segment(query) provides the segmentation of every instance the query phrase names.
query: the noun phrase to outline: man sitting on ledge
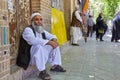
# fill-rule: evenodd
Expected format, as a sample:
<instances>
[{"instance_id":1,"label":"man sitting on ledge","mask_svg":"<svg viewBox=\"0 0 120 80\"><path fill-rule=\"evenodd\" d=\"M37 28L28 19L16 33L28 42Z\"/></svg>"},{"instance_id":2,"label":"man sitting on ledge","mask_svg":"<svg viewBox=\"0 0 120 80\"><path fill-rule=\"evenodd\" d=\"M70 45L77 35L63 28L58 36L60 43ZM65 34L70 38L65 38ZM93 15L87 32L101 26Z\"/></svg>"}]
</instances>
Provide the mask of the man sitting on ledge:
<instances>
[{"instance_id":1,"label":"man sitting on ledge","mask_svg":"<svg viewBox=\"0 0 120 80\"><path fill-rule=\"evenodd\" d=\"M62 65L61 62L61 56L60 51L56 37L56 36L51 34L45 30L44 31L42 20L43 20L41 14L37 12L33 13L31 16L31 20L32 24L24 29L23 33L22 34L23 39L30 45L31 45L30 50L30 64L35 65L36 65L37 69L40 71L39 76L42 80L49 80L51 79L50 75L46 72L46 66L45 66L47 62L50 62L51 66L51 67L50 71L61 72L66 72L66 70L65 70L60 66ZM20 60L21 62L22 58L19 58L19 54L18 55L17 65L20 66L21 66Z\"/></svg>"}]
</instances>

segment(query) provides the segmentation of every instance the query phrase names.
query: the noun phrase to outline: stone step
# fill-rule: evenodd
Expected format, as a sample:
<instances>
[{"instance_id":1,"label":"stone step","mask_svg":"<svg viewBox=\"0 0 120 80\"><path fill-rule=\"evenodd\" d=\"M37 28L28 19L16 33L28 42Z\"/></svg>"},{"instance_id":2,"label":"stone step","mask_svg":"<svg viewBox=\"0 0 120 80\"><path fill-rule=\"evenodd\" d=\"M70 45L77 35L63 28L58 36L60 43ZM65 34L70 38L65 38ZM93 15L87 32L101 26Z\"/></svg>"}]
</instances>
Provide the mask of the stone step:
<instances>
[{"instance_id":1,"label":"stone step","mask_svg":"<svg viewBox=\"0 0 120 80\"><path fill-rule=\"evenodd\" d=\"M10 74L10 80L22 80L22 71L23 73L22 69L17 66L13 65L15 66L11 66L11 67L10 71L11 69Z\"/></svg>"}]
</instances>

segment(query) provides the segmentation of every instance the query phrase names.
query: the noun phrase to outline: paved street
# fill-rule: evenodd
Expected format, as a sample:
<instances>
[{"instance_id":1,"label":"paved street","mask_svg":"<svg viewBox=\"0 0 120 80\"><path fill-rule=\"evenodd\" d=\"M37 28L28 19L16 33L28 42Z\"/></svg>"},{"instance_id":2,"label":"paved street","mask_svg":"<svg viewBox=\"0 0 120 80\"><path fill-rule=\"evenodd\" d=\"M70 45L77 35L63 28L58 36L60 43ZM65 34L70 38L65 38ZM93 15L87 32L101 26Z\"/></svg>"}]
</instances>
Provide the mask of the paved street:
<instances>
[{"instance_id":1,"label":"paved street","mask_svg":"<svg viewBox=\"0 0 120 80\"><path fill-rule=\"evenodd\" d=\"M120 80L120 43L112 43L111 44L109 35L105 35L104 38L105 41L103 42L97 41L95 40L95 36L94 34L92 38L88 38L88 42L86 43L82 40L79 41L80 46L68 46L67 50L63 50L62 53L62 57L63 67L68 71L65 73L60 73L50 72L49 69L51 67L47 66L47 70L50 74L52 78L52 80ZM38 72L34 73L36 74L33 74L28 78L25 80L42 80L37 77L38 76Z\"/></svg>"}]
</instances>

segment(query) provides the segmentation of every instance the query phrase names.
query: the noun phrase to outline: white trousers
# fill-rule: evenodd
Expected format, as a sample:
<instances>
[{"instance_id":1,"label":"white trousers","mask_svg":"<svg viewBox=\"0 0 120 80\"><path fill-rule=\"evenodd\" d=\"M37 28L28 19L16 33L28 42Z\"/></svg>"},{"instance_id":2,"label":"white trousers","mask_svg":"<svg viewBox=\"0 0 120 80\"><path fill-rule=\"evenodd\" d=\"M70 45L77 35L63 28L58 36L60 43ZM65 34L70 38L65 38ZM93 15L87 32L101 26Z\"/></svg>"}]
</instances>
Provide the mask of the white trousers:
<instances>
[{"instance_id":1,"label":"white trousers","mask_svg":"<svg viewBox=\"0 0 120 80\"><path fill-rule=\"evenodd\" d=\"M31 54L31 58L30 63L32 65L36 65L37 69L40 71L42 71L46 69L45 65L46 65L47 62L50 62L51 66L56 65L61 65L61 56L59 47L58 47L54 49L49 45L42 46L40 45L35 45L31 47L31 52L30 50Z\"/></svg>"},{"instance_id":2,"label":"white trousers","mask_svg":"<svg viewBox=\"0 0 120 80\"><path fill-rule=\"evenodd\" d=\"M72 43L77 44L78 40L80 40L82 37L82 32L80 28L81 27L71 27L70 30L71 42Z\"/></svg>"}]
</instances>

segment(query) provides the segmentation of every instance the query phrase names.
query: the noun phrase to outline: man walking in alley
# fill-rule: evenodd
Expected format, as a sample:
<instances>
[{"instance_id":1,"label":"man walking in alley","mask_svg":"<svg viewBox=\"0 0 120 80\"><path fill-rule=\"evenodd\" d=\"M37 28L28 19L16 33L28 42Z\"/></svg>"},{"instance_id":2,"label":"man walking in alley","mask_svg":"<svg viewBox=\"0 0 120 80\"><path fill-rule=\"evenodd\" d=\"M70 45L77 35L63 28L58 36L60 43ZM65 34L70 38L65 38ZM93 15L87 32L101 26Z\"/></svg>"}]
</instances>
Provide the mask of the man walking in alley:
<instances>
[{"instance_id":1,"label":"man walking in alley","mask_svg":"<svg viewBox=\"0 0 120 80\"><path fill-rule=\"evenodd\" d=\"M72 19L70 27L70 32L71 40L71 44L75 46L79 46L78 41L79 40L82 38L82 27L83 29L82 25L82 21L81 14L79 8L79 6L77 5L75 10L72 15Z\"/></svg>"},{"instance_id":2,"label":"man walking in alley","mask_svg":"<svg viewBox=\"0 0 120 80\"><path fill-rule=\"evenodd\" d=\"M28 52L31 52L24 55L31 55L29 56L22 56L21 50L22 51L24 47L19 47L19 51L17 61L17 65L23 67L24 69L28 69L27 68L29 64L29 61L31 65L36 65L37 69L40 71L39 76L42 80L49 80L51 79L50 75L46 72L46 68L45 66L47 62L50 62L51 66L51 67L50 71L61 72L66 72L66 70L65 70L60 66L62 65L61 62L61 56L58 44L56 37L45 30L44 30L42 21L42 17L40 13L36 12L31 15L31 20L32 24L24 29L23 33L22 34L23 39L27 42L28 45L30 45L30 51ZM27 60L24 60L28 58L31 58ZM23 44L25 43L20 43L20 45Z\"/></svg>"},{"instance_id":3,"label":"man walking in alley","mask_svg":"<svg viewBox=\"0 0 120 80\"><path fill-rule=\"evenodd\" d=\"M93 25L95 24L92 17L94 16L90 15L89 16L89 17L87 21L88 30L87 33L87 37L90 37L88 36L92 37L93 29Z\"/></svg>"}]
</instances>

